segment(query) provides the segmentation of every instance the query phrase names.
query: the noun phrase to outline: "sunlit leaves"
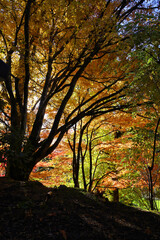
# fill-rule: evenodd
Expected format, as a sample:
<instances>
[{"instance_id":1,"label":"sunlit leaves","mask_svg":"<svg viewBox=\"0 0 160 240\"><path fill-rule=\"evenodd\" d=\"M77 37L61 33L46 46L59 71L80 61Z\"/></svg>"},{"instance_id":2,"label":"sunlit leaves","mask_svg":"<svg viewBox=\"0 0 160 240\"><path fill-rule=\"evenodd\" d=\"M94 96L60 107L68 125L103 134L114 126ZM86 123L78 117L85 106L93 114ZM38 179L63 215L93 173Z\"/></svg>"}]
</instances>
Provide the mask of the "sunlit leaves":
<instances>
[{"instance_id":1,"label":"sunlit leaves","mask_svg":"<svg viewBox=\"0 0 160 240\"><path fill-rule=\"evenodd\" d=\"M17 136L16 134L12 136L19 145L18 147L12 144L10 153L14 153L19 162L30 167L29 172L34 165L57 148L65 134L81 123L86 124L86 122L102 116L106 114L113 120L117 110L128 111L132 104L131 97L128 90L132 82L135 69L137 68L138 62L136 58L132 57L130 53L134 45L129 43L129 37L133 35L126 30L127 35L120 29L120 24L124 25L128 21L134 22L133 10L140 12L137 8L143 1L107 1L103 0L97 1L90 0L74 1L53 1L49 0L39 1L7 1L5 0L0 2L0 11L4 13L0 17L1 26L0 39L0 46L5 54L0 55L7 61L12 75L5 82L7 96L5 100L11 105L11 122L8 117L8 124L13 134L18 128L18 134L20 130L20 142L16 140ZM92 128L88 135L88 140L95 136L98 132L93 133ZM125 144L116 139L115 143L121 149ZM96 144L100 146L98 150L101 151L102 144L100 139L96 139ZM90 141L90 152L88 155L92 162L91 145ZM13 169L15 166L14 164L10 170L17 174L18 165L15 172ZM7 107L2 115L7 117ZM116 156L112 150L113 158L116 161ZM117 123L115 125L114 131L118 130ZM82 147L86 146L84 137ZM28 151L29 146L32 146L32 150ZM93 155L97 160L97 155L93 153ZM30 156L30 158L25 159L25 156ZM150 66L152 61L147 62Z\"/></svg>"}]
</instances>

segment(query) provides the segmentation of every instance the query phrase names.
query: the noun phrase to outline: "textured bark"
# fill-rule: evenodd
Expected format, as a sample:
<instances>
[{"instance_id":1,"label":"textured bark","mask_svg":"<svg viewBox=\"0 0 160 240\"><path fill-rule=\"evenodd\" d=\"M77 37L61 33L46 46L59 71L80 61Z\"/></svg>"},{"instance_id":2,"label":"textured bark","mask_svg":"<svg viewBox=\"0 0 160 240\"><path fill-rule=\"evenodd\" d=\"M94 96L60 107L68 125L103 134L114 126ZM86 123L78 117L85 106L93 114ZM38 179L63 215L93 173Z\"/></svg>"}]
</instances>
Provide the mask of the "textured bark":
<instances>
[{"instance_id":1,"label":"textured bark","mask_svg":"<svg viewBox=\"0 0 160 240\"><path fill-rule=\"evenodd\" d=\"M7 177L8 177L15 180L22 181L28 181L29 179L30 174L34 166L34 161L29 161L22 158L16 158L16 159L11 158L8 160L7 169Z\"/></svg>"}]
</instances>

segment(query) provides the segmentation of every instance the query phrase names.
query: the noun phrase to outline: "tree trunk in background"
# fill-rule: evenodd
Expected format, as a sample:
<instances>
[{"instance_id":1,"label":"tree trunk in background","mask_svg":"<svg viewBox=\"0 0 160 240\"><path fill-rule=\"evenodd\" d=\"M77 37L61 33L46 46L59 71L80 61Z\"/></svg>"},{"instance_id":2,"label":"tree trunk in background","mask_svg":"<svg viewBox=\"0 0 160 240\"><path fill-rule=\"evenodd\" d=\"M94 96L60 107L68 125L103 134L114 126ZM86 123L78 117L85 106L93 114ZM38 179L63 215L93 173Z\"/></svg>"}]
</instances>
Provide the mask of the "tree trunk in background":
<instances>
[{"instance_id":1,"label":"tree trunk in background","mask_svg":"<svg viewBox=\"0 0 160 240\"><path fill-rule=\"evenodd\" d=\"M113 202L119 202L119 189L117 188L116 187L113 191Z\"/></svg>"}]
</instances>

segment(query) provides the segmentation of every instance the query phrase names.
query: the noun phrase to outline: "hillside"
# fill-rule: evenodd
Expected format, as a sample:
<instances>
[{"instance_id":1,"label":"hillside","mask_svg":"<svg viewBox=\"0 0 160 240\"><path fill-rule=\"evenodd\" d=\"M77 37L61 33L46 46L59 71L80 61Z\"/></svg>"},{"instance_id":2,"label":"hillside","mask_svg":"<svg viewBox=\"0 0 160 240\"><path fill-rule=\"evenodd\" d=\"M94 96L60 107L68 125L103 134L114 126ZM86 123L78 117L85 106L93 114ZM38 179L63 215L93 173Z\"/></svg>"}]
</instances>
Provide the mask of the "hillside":
<instances>
[{"instance_id":1,"label":"hillside","mask_svg":"<svg viewBox=\"0 0 160 240\"><path fill-rule=\"evenodd\" d=\"M144 240L160 240L160 215L140 210L123 205L119 203L104 202L93 195L80 190L64 187L66 186L61 186L57 189L49 189L37 182L17 182L9 180L5 178L0 178L0 239L7 240L81 240L98 240L102 239L111 240L135 240L139 239Z\"/></svg>"}]
</instances>

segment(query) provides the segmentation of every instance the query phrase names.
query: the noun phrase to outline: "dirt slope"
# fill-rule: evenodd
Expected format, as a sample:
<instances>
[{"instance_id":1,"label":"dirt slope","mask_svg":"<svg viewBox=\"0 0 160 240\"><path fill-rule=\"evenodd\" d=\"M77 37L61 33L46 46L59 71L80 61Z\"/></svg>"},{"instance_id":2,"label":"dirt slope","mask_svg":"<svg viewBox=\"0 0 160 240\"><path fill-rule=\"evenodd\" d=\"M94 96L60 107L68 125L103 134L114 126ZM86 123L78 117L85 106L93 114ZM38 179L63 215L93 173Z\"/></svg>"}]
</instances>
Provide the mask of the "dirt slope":
<instances>
[{"instance_id":1,"label":"dirt slope","mask_svg":"<svg viewBox=\"0 0 160 240\"><path fill-rule=\"evenodd\" d=\"M0 239L5 240L87 240L98 240L102 239L111 240L160 240L160 215L143 211L120 204L108 202L103 202L92 195L76 189L69 188L62 186L57 189L49 189L37 182L20 182L10 181L4 178L0 178ZM49 192L52 194L47 194Z\"/></svg>"}]
</instances>

